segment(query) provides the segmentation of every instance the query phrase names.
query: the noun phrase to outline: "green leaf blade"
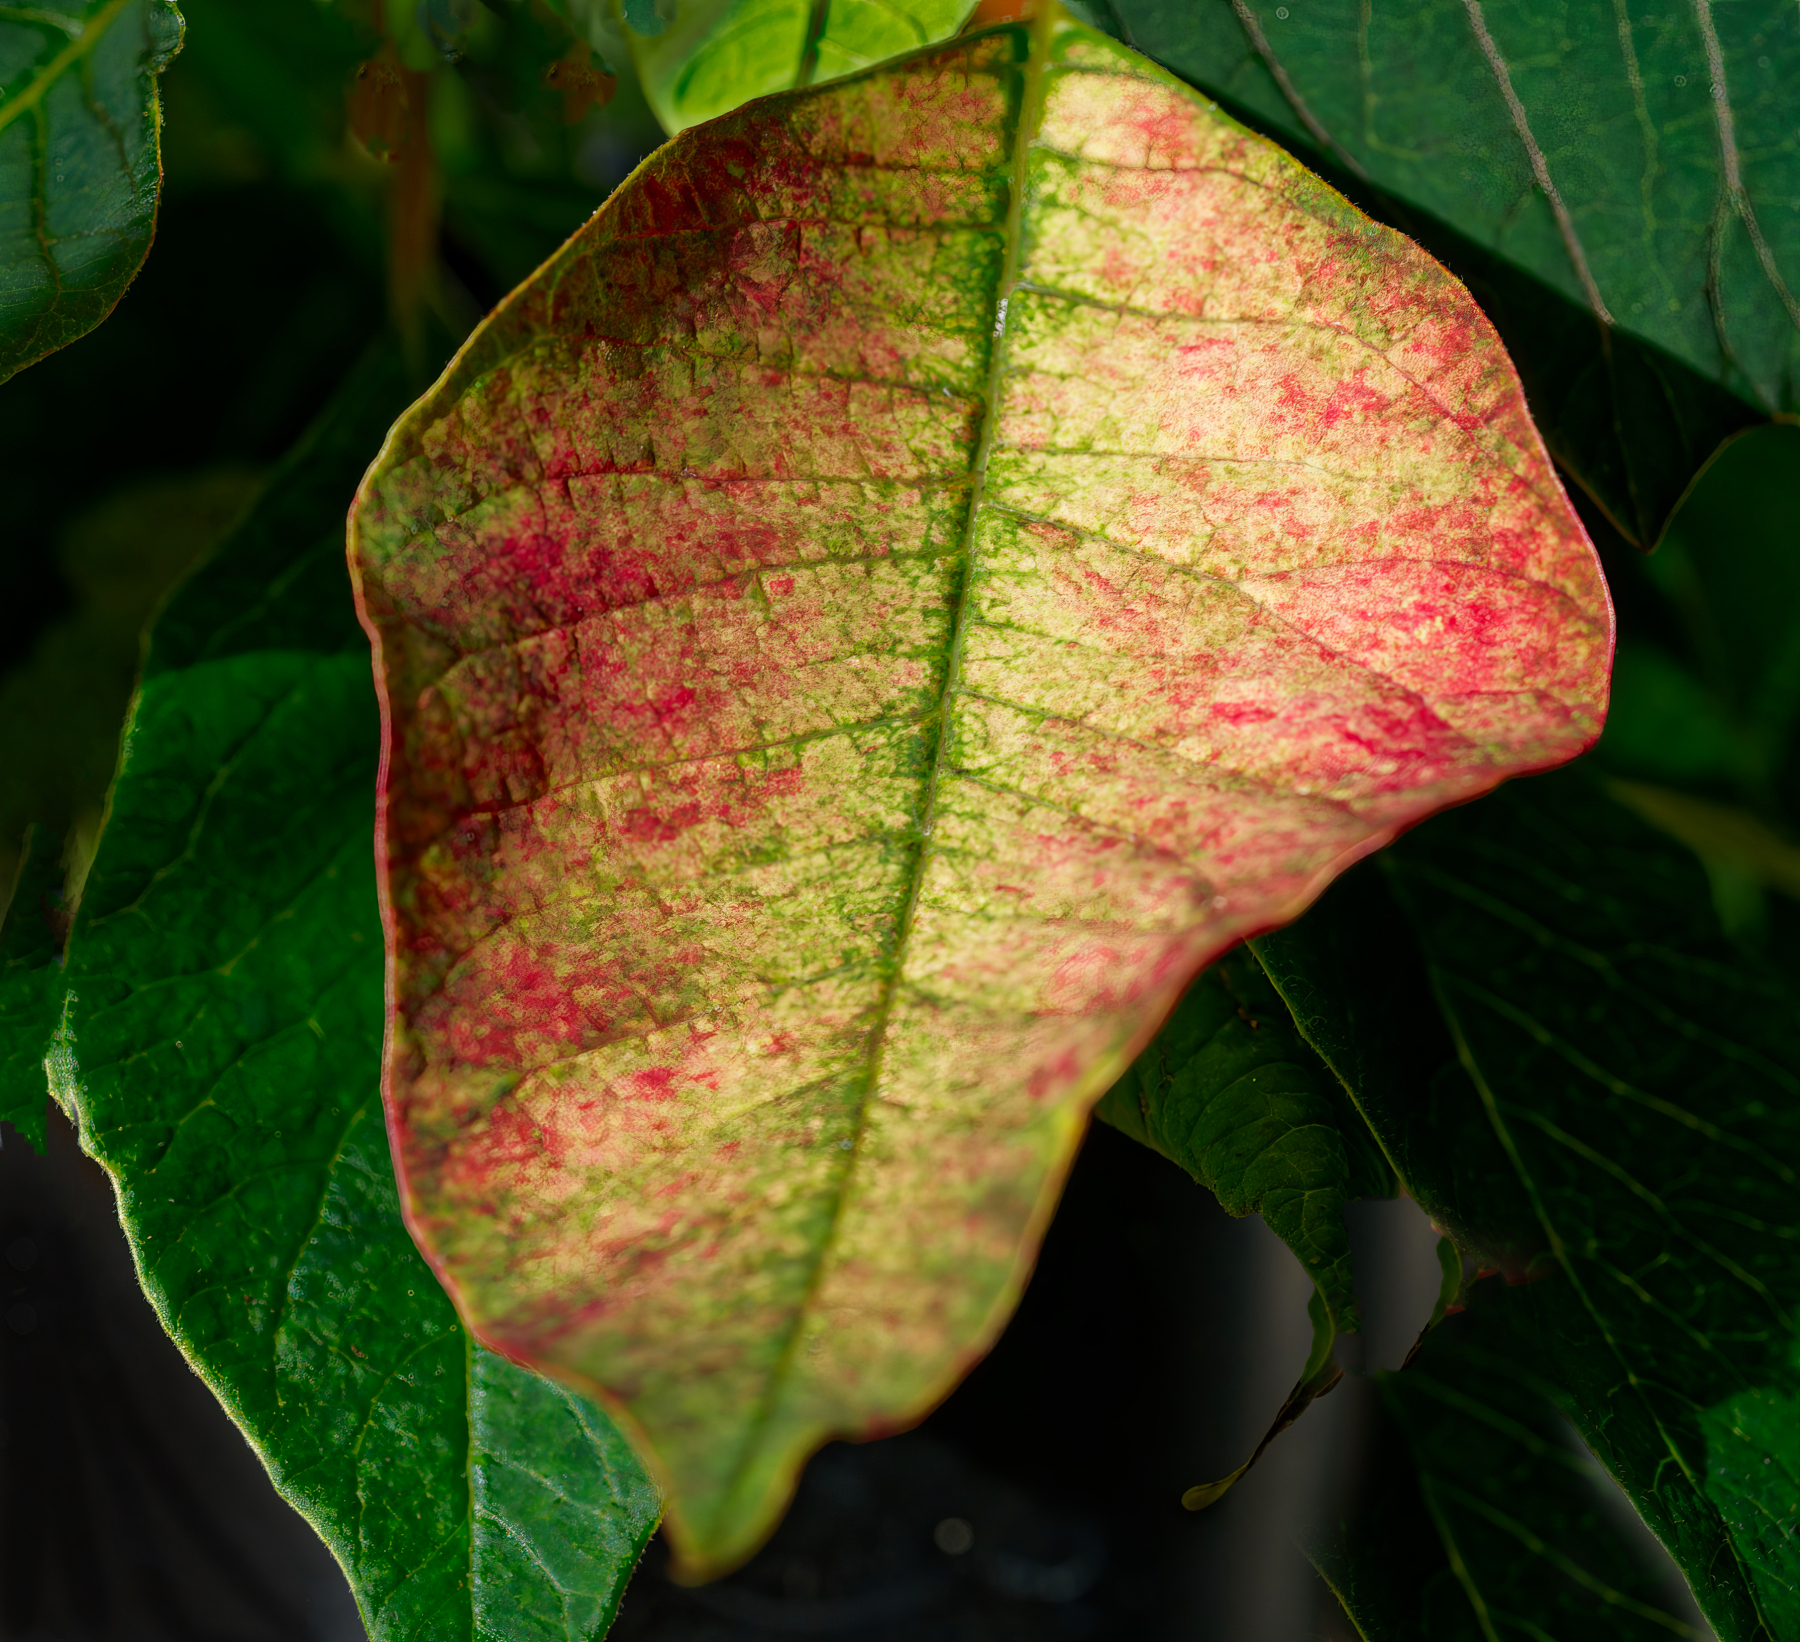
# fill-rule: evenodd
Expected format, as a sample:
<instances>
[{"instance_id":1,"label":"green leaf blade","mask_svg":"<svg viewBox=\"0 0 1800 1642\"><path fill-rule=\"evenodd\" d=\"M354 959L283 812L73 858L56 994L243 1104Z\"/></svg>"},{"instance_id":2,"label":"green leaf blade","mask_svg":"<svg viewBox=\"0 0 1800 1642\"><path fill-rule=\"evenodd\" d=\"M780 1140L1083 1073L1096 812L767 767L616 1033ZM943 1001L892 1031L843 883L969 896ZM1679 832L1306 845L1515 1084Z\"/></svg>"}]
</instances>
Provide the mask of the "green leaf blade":
<instances>
[{"instance_id":1,"label":"green leaf blade","mask_svg":"<svg viewBox=\"0 0 1800 1642\"><path fill-rule=\"evenodd\" d=\"M110 313L144 260L153 232L160 180L158 74L181 45L183 23L171 0L90 0L85 7L0 8L0 223L0 381L89 331Z\"/></svg>"},{"instance_id":2,"label":"green leaf blade","mask_svg":"<svg viewBox=\"0 0 1800 1642\"><path fill-rule=\"evenodd\" d=\"M372 1637L512 1642L560 1612L560 1637L598 1642L660 1510L657 1495L601 1412L477 1346L412 1241L402 1218L380 1101L383 958L373 873L371 806L380 725L339 545L343 500L402 389L399 364L386 356L364 368L216 560L178 594L153 645L70 951L68 1032L58 1071L86 1147L112 1174L142 1280L170 1331L254 1445L280 1490L311 1520L344 1568ZM560 1516L512 1496L527 1472L568 1495Z\"/></svg>"},{"instance_id":3,"label":"green leaf blade","mask_svg":"<svg viewBox=\"0 0 1800 1642\"><path fill-rule=\"evenodd\" d=\"M1757 967L1721 938L1706 877L1694 857L1616 802L1584 771L1509 786L1487 803L1434 820L1384 856L1355 901L1321 908L1345 935L1378 928L1398 948L1413 930L1426 974L1372 975L1359 988L1306 961L1305 928L1258 943L1282 967L1309 975L1315 999L1341 987L1365 1012L1352 1031L1318 1007L1301 1024L1356 1094L1415 1197L1476 1259L1529 1282L1483 1302L1503 1319L1495 1354L1550 1394L1675 1559L1716 1633L1727 1642L1794 1635L1800 1616L1791 1570L1800 1499L1779 1417L1795 1396L1794 1327L1800 1284L1792 1256L1800 1149L1800 1066L1792 1045L1793 992L1777 972ZM1404 1021L1441 1012L1451 1042L1429 1033L1398 1070L1345 1045L1404 1039ZM1453 1341L1464 1319L1452 1316L1438 1330Z\"/></svg>"}]
</instances>

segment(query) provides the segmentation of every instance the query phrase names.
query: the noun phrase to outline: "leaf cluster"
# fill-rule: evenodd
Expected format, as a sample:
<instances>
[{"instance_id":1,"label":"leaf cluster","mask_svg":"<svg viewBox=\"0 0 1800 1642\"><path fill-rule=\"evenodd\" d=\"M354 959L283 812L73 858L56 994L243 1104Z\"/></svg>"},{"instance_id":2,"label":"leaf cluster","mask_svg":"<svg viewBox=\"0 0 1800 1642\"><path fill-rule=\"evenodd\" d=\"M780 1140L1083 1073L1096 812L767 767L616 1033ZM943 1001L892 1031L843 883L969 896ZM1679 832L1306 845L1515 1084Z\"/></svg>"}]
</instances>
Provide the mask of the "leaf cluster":
<instances>
[{"instance_id":1,"label":"leaf cluster","mask_svg":"<svg viewBox=\"0 0 1800 1642\"><path fill-rule=\"evenodd\" d=\"M14 883L0 934L0 1118L41 1142L45 1083L113 1179L146 1292L175 1339L345 1568L372 1636L601 1637L663 1506L616 1413L480 1343L411 1238L381 1110L383 941L372 855L379 712L343 560L342 516L383 435L482 311L537 269L667 130L954 34L967 8L505 0L336 0L93 0L2 15L0 368L0 402L21 551L0 696L0 815ZM1358 1309L1345 1206L1403 1190L1443 1234L1444 1290L1407 1368L1380 1378L1381 1421L1359 1492L1313 1554L1362 1637L1800 1636L1800 1062L1791 1031L1800 976L1800 595L1793 412L1792 79L1792 25L1753 5L1599 26L1536 7L1425 6L1401 35L1367 11L1113 0L1093 21L1173 70L1425 246L1470 288L1509 346L1532 410L1602 549L1621 632L1607 730L1589 759L1432 819L1347 875L1296 924L1241 945L1201 974L1095 1112L1282 1236L1316 1285L1313 1352L1267 1441L1335 1387ZM1192 1491L1211 1507L1242 1471Z\"/></svg>"}]
</instances>

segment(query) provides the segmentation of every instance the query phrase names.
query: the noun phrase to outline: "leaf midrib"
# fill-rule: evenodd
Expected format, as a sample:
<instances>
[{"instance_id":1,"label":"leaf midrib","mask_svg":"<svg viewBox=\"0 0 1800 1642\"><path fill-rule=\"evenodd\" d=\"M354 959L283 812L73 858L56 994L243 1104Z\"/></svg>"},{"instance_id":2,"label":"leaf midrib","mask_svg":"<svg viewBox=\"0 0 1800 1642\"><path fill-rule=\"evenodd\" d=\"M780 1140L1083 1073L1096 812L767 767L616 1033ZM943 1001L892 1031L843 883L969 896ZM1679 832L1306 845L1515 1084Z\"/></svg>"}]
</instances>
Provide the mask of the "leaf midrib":
<instances>
[{"instance_id":1,"label":"leaf midrib","mask_svg":"<svg viewBox=\"0 0 1800 1642\"><path fill-rule=\"evenodd\" d=\"M50 87L77 61L91 52L99 38L133 0L109 0L108 4L87 23L82 32L66 45L34 75L29 85L11 102L0 108L0 132L40 103Z\"/></svg>"},{"instance_id":2,"label":"leaf midrib","mask_svg":"<svg viewBox=\"0 0 1800 1642\"><path fill-rule=\"evenodd\" d=\"M1026 169L1044 111L1044 82L1050 39L1062 12L1054 0L1042 0L1032 21L1008 168L1009 194L1004 233L1005 252L990 311L992 343L979 432L970 465L970 496L959 548L964 561L936 714L938 722L937 741L920 808L918 852L911 870L891 966L876 1010L862 1092L858 1096L848 1158L832 1201L830 1220L813 1256L807 1286L745 1434L719 1501L725 1514L774 1411L826 1269L863 1150L869 1110L881 1077L893 1008L905 969L917 907L931 860L936 801L949 760L949 719L957 691L975 573L975 538L984 505L988 463L995 443L999 400L1011 351L1006 309L1022 279Z\"/></svg>"}]
</instances>

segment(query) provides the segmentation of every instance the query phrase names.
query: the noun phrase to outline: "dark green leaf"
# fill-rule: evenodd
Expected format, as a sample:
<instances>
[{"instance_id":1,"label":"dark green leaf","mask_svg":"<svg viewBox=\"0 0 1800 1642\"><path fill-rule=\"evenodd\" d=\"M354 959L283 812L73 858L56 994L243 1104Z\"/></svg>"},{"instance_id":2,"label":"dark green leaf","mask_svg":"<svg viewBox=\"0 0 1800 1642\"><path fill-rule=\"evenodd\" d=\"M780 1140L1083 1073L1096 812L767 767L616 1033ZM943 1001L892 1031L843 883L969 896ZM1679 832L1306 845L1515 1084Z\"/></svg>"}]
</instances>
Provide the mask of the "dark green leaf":
<instances>
[{"instance_id":1,"label":"dark green leaf","mask_svg":"<svg viewBox=\"0 0 1800 1642\"><path fill-rule=\"evenodd\" d=\"M1673 1555L1721 1638L1788 1637L1800 1630L1800 1474L1792 1433L1800 1412L1795 1317L1800 1298L1800 1055L1793 1044L1794 994L1722 940L1706 878L1692 854L1606 797L1584 772L1513 784L1487 802L1431 821L1381 859L1381 883L1361 875L1359 904L1335 895L1307 923L1335 933L1259 943L1310 1038L1359 1096L1412 1193L1479 1258L1537 1280L1507 1296L1507 1348L1519 1370L1542 1382ZM1391 886L1420 945L1429 991L1390 967L1359 977L1310 965L1314 953L1345 952L1349 917L1385 952L1407 945L1381 885ZM1455 1060L1433 1063L1432 997L1453 1037ZM1423 1027L1417 1044L1393 1043L1409 1012ZM1369 1048L1377 1034L1398 1052Z\"/></svg>"},{"instance_id":2,"label":"dark green leaf","mask_svg":"<svg viewBox=\"0 0 1800 1642\"><path fill-rule=\"evenodd\" d=\"M8 903L0 916L0 1116L41 1152L46 1142L46 1092L44 1065L62 995L61 972L57 961L58 929L64 873L54 835L45 828L26 828Z\"/></svg>"},{"instance_id":3,"label":"dark green leaf","mask_svg":"<svg viewBox=\"0 0 1800 1642\"><path fill-rule=\"evenodd\" d=\"M1538 0L1441 0L1400 7L1128 0L1116 7L1140 47L1322 149L1397 197L1435 215L1578 302L1773 410L1795 403L1800 317L1792 291L1800 272L1800 226L1789 204L1800 169L1793 132L1794 86L1800 82L1800 37L1788 8L1770 0L1719 8L1706 3L1632 15L1609 8L1554 8Z\"/></svg>"},{"instance_id":4,"label":"dark green leaf","mask_svg":"<svg viewBox=\"0 0 1800 1642\"><path fill-rule=\"evenodd\" d=\"M1157 1036L1097 1106L1095 1115L1181 1165L1233 1215L1259 1214L1295 1253L1324 1296L1338 1328L1356 1328L1345 1205L1354 1198L1393 1195L1393 1178L1328 1070L1295 1030L1287 1010L1255 963L1242 954L1216 962L1194 982Z\"/></svg>"},{"instance_id":5,"label":"dark green leaf","mask_svg":"<svg viewBox=\"0 0 1800 1642\"><path fill-rule=\"evenodd\" d=\"M1687 1611L1692 1603L1665 1561L1662 1566L1598 1463L1582 1448L1548 1396L1510 1361L1504 1315L1515 1295L1482 1284L1467 1314L1428 1335L1418 1357L1404 1372L1384 1375L1362 1492L1346 1519L1341 1537L1318 1561L1361 1634L1373 1642L1479 1642L1550 1636L1642 1642L1704 1636Z\"/></svg>"},{"instance_id":6,"label":"dark green leaf","mask_svg":"<svg viewBox=\"0 0 1800 1642\"><path fill-rule=\"evenodd\" d=\"M157 75L181 44L182 18L169 0L48 0L42 5L0 8L0 255L0 381L92 329L110 312L143 262L153 231L160 177Z\"/></svg>"},{"instance_id":7,"label":"dark green leaf","mask_svg":"<svg viewBox=\"0 0 1800 1642\"><path fill-rule=\"evenodd\" d=\"M1419 8L1233 6L1233 0L1114 0L1115 26L1135 45L1208 91L1342 183L1359 203L1415 237L1468 283L1507 341L1550 449L1631 540L1649 548L1688 482L1722 439L1762 414L1792 405L1797 310L1788 294L1800 245L1783 181L1796 167L1790 87L1800 66L1800 37L1773 1L1712 11L1705 5L1631 23L1642 86L1635 98L1612 12L1555 13L1526 1L1481 7L1445 0ZM1707 92L1705 29L1715 31L1732 92L1736 142L1748 153L1743 194L1725 188L1719 132ZM1475 21L1512 67L1506 78L1569 220L1564 235ZM1718 249L1723 322L1716 326L1707 277ZM1750 233L1753 214L1779 277L1764 271ZM1600 325L1581 267L1585 266L1613 326Z\"/></svg>"},{"instance_id":8,"label":"dark green leaf","mask_svg":"<svg viewBox=\"0 0 1800 1642\"><path fill-rule=\"evenodd\" d=\"M53 1055L53 1087L77 1117L84 1146L112 1173L142 1279L165 1324L253 1442L281 1490L313 1522L345 1568L373 1638L597 1638L658 1514L655 1492L599 1409L488 1352L469 1336L402 1225L379 1099L382 975L371 835L377 715L365 640L353 617L340 533L346 500L382 429L413 389L385 354L358 372L217 559L183 589L156 630L102 839L70 942L68 1024Z\"/></svg>"},{"instance_id":9,"label":"dark green leaf","mask_svg":"<svg viewBox=\"0 0 1800 1642\"><path fill-rule=\"evenodd\" d=\"M1293 1251L1317 1287L1310 1309L1314 1326L1313 1350L1298 1380L1254 1453L1228 1477L1189 1489L1183 1501L1192 1510L1212 1504L1249 1470L1270 1442L1342 1378L1331 1352L1338 1332L1357 1328L1345 1207L1353 1197L1392 1195L1393 1176L1333 1076L1296 1030L1287 1009L1256 963L1241 953L1220 960L1197 977L1157 1036L1096 1107L1094 1115L1181 1165L1233 1215L1258 1213Z\"/></svg>"}]
</instances>

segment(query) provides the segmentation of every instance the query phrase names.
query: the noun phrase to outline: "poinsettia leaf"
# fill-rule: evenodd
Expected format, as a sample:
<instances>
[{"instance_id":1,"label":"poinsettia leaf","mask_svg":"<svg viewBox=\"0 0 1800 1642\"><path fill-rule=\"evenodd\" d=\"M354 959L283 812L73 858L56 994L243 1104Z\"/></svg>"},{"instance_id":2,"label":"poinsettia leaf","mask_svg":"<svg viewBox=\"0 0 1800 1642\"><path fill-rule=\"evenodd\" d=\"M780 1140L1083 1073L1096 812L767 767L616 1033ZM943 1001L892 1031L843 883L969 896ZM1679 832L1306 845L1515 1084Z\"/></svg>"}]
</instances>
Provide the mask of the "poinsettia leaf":
<instances>
[{"instance_id":1,"label":"poinsettia leaf","mask_svg":"<svg viewBox=\"0 0 1800 1642\"><path fill-rule=\"evenodd\" d=\"M1672 1568L1656 1555L1643 1529L1622 1520L1630 1510L1557 1412L1551 1391L1515 1366L1504 1314L1517 1294L1487 1283L1475 1289L1467 1313L1429 1334L1406 1371L1381 1375L1381 1406L1367 1437L1368 1452L1356 1498L1316 1560L1360 1635L1374 1642L1490 1642L1494 1636L1575 1636L1645 1642L1706 1637Z\"/></svg>"},{"instance_id":2,"label":"poinsettia leaf","mask_svg":"<svg viewBox=\"0 0 1800 1642\"><path fill-rule=\"evenodd\" d=\"M109 314L143 262L151 241L160 185L158 74L181 45L182 19L172 0L47 0L46 4L6 9L0 16L0 334L0 380L88 332Z\"/></svg>"},{"instance_id":3,"label":"poinsettia leaf","mask_svg":"<svg viewBox=\"0 0 1800 1642\"><path fill-rule=\"evenodd\" d=\"M1099 9L1104 26L1187 79L1328 177L1371 214L1410 235L1461 278L1496 326L1519 370L1530 408L1551 452L1627 540L1647 550L1655 545L1686 488L1723 440L1766 416L1766 407L1628 328L1599 326L1584 292L1557 283L1558 257L1547 268L1521 248L1510 219L1496 225L1467 192L1448 216L1440 198L1415 188L1391 146L1356 141L1369 127L1359 119L1351 132L1307 124L1252 40L1245 19L1259 20L1263 44L1281 62L1294 16L1269 18L1266 7L1237 10L1226 0L1174 7L1157 0L1123 0ZM1459 153L1457 163L1481 177L1506 162L1504 145ZM1307 24L1321 20L1317 8L1307 8Z\"/></svg>"},{"instance_id":4,"label":"poinsettia leaf","mask_svg":"<svg viewBox=\"0 0 1800 1642\"><path fill-rule=\"evenodd\" d=\"M1792 407L1800 345L1800 227L1787 203L1800 176L1800 152L1791 144L1800 41L1775 0L1721 8L1707 3L1621 18L1610 9L1571 11L1528 0L1447 0L1375 11L1344 5L1278 7L1259 0L1118 0L1113 9L1138 47L1335 157L1341 164L1525 268L1616 329L1643 338L1770 412Z\"/></svg>"},{"instance_id":5,"label":"poinsettia leaf","mask_svg":"<svg viewBox=\"0 0 1800 1642\"><path fill-rule=\"evenodd\" d=\"M104 830L69 941L67 1010L52 1057L53 1087L77 1121L84 1148L111 1173L143 1285L173 1337L252 1442L281 1491L315 1526L345 1568L371 1638L598 1639L659 1513L656 1492L600 1409L475 1344L407 1234L399 1207L380 1104L382 957L371 844L378 715L341 553L341 517L359 470L408 386L396 359L383 354L360 369L216 559L179 592L155 631Z\"/></svg>"},{"instance_id":6,"label":"poinsettia leaf","mask_svg":"<svg viewBox=\"0 0 1800 1642\"><path fill-rule=\"evenodd\" d=\"M1362 1100L1411 1193L1478 1258L1530 1282L1505 1297L1506 1349L1519 1371L1545 1386L1674 1557L1721 1639L1787 1636L1800 1624L1800 1456L1794 1451L1800 1383L1794 1327L1800 1284L1790 1246L1800 1234L1800 1066L1791 1041L1796 999L1778 973L1755 967L1721 938L1707 880L1696 859L1665 833L1652 830L1581 772L1510 786L1482 805L1434 820L1381 859L1380 877L1397 898L1384 914L1373 891L1354 909L1356 925L1400 946L1399 907L1418 942L1429 990L1419 993L1379 974L1362 991L1397 993L1391 1018L1441 1009L1455 1052L1431 1074L1399 1082L1393 1101ZM1295 1017L1352 1088L1374 1086L1332 1036L1329 1011L1296 1003ZM1301 968L1306 948L1286 934L1258 943ZM1350 904L1327 904L1305 924L1342 925ZM1342 978L1316 970L1312 997L1325 998Z\"/></svg>"},{"instance_id":7,"label":"poinsettia leaf","mask_svg":"<svg viewBox=\"0 0 1800 1642\"><path fill-rule=\"evenodd\" d=\"M1096 1106L1094 1115L1181 1165L1233 1215L1259 1214L1294 1252L1323 1295L1336 1329L1357 1329L1345 1206L1355 1198L1393 1195L1393 1179L1357 1112L1345 1100L1336 1078L1296 1030L1286 1007L1254 960L1243 953L1220 960L1197 977L1150 1044Z\"/></svg>"},{"instance_id":8,"label":"poinsettia leaf","mask_svg":"<svg viewBox=\"0 0 1800 1642\"><path fill-rule=\"evenodd\" d=\"M626 8L627 42L645 94L665 130L674 133L727 112L756 97L846 75L954 35L975 8L972 0L722 0L681 0L667 20L656 7Z\"/></svg>"},{"instance_id":9,"label":"poinsettia leaf","mask_svg":"<svg viewBox=\"0 0 1800 1642\"><path fill-rule=\"evenodd\" d=\"M1233 1215L1256 1213L1289 1245L1317 1287L1311 1306L1315 1344L1298 1380L1251 1457L1225 1478L1188 1489L1183 1501L1194 1510L1214 1503L1251 1469L1270 1442L1343 1377L1332 1353L1338 1333L1358 1329L1345 1208L1353 1198L1393 1195L1393 1176L1334 1075L1296 1030L1285 1005L1255 960L1241 953L1219 960L1197 977L1155 1037L1096 1106L1094 1115L1181 1165Z\"/></svg>"},{"instance_id":10,"label":"poinsettia leaf","mask_svg":"<svg viewBox=\"0 0 1800 1642\"><path fill-rule=\"evenodd\" d=\"M47 828L27 827L7 906L0 918L0 1116L41 1152L45 1147L47 1094L43 1062L56 1026L62 993L57 924L62 908L63 867L57 841Z\"/></svg>"},{"instance_id":11,"label":"poinsettia leaf","mask_svg":"<svg viewBox=\"0 0 1800 1642\"><path fill-rule=\"evenodd\" d=\"M351 548L388 706L385 856L395 971L390 1096L413 1222L483 1337L603 1390L630 1415L671 1490L675 1539L690 1572L721 1568L755 1546L819 1440L915 1418L950 1386L1009 1313L1086 1116L1207 960L1300 910L1335 872L1426 812L1578 751L1602 716L1611 620L1593 554L1556 483L1491 329L1443 271L1148 63L1050 7L1035 25L986 31L833 86L766 100L674 140L484 326L443 380L396 426L357 503Z\"/></svg>"}]
</instances>

